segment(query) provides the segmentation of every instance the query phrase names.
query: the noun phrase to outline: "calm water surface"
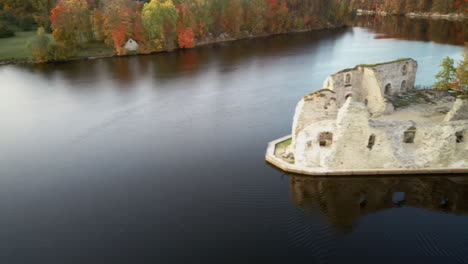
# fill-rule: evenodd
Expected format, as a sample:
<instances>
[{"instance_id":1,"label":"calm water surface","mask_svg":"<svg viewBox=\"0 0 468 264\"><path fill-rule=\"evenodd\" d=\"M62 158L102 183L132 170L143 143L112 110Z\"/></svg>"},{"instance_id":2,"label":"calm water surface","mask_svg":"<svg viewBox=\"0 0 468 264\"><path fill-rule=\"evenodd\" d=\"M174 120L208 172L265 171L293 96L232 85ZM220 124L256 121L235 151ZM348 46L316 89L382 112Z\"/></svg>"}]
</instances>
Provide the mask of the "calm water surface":
<instances>
[{"instance_id":1,"label":"calm water surface","mask_svg":"<svg viewBox=\"0 0 468 264\"><path fill-rule=\"evenodd\" d=\"M468 177L344 178L319 179L284 175L264 162L264 154L267 141L289 134L295 105L303 95L320 88L326 76L341 69L363 63L372 63L410 56L419 62L417 85L430 85L442 58L446 56L461 57L462 48L457 41L431 39L423 32L420 39L399 32L398 39L384 29L368 26L244 41L158 55L30 66L0 66L0 263L277 263L341 263L345 262L367 263L468 263Z\"/></svg>"}]
</instances>

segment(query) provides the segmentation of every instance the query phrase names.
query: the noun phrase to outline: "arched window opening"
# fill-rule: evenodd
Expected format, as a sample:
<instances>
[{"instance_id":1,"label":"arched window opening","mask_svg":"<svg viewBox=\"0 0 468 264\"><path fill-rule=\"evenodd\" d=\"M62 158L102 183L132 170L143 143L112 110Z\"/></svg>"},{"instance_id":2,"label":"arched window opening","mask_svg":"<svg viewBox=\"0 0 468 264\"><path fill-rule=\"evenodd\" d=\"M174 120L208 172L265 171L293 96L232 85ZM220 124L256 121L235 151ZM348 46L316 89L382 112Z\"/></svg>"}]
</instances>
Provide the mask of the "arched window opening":
<instances>
[{"instance_id":1,"label":"arched window opening","mask_svg":"<svg viewBox=\"0 0 468 264\"><path fill-rule=\"evenodd\" d=\"M416 129L413 125L413 127L411 127L404 132L404 140L403 138L404 143L414 143L414 141L416 133Z\"/></svg>"},{"instance_id":2,"label":"arched window opening","mask_svg":"<svg viewBox=\"0 0 468 264\"><path fill-rule=\"evenodd\" d=\"M463 131L458 131L458 133L457 131L455 135L456 137L456 143L460 143L464 142L464 135Z\"/></svg>"},{"instance_id":3,"label":"arched window opening","mask_svg":"<svg viewBox=\"0 0 468 264\"><path fill-rule=\"evenodd\" d=\"M324 132L320 133L318 141L319 141L319 145L322 147L327 147L331 145L332 145L333 141L333 134L330 132Z\"/></svg>"},{"instance_id":4,"label":"arched window opening","mask_svg":"<svg viewBox=\"0 0 468 264\"><path fill-rule=\"evenodd\" d=\"M391 91L392 87L390 83L385 86L384 94L386 95L390 95L391 93Z\"/></svg>"},{"instance_id":5,"label":"arched window opening","mask_svg":"<svg viewBox=\"0 0 468 264\"><path fill-rule=\"evenodd\" d=\"M350 94L346 94L345 99L346 101L347 99L352 97L352 93L348 93Z\"/></svg>"},{"instance_id":6,"label":"arched window opening","mask_svg":"<svg viewBox=\"0 0 468 264\"><path fill-rule=\"evenodd\" d=\"M375 144L376 137L373 133L372 135L370 135L368 142L367 148L370 150L372 150L372 149Z\"/></svg>"},{"instance_id":7,"label":"arched window opening","mask_svg":"<svg viewBox=\"0 0 468 264\"><path fill-rule=\"evenodd\" d=\"M349 73L345 75L345 86L351 86L351 74Z\"/></svg>"},{"instance_id":8,"label":"arched window opening","mask_svg":"<svg viewBox=\"0 0 468 264\"><path fill-rule=\"evenodd\" d=\"M407 74L408 70L408 66L406 63L404 66L403 64L402 70L402 74L405 75Z\"/></svg>"},{"instance_id":9,"label":"arched window opening","mask_svg":"<svg viewBox=\"0 0 468 264\"><path fill-rule=\"evenodd\" d=\"M368 104L368 99L365 99L364 102L365 106L369 105Z\"/></svg>"},{"instance_id":10,"label":"arched window opening","mask_svg":"<svg viewBox=\"0 0 468 264\"><path fill-rule=\"evenodd\" d=\"M402 92L406 92L407 87L407 83L405 79L403 82L402 80L401 86L401 90Z\"/></svg>"}]
</instances>

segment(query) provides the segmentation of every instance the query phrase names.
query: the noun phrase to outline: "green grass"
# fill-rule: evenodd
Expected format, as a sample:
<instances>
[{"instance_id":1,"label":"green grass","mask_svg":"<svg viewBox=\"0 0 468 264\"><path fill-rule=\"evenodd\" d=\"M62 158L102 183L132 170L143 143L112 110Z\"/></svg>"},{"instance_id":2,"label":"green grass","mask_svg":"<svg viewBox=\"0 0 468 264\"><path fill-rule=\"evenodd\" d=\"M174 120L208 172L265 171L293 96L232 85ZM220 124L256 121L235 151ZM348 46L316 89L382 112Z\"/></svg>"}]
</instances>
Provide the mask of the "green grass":
<instances>
[{"instance_id":1,"label":"green grass","mask_svg":"<svg viewBox=\"0 0 468 264\"><path fill-rule=\"evenodd\" d=\"M350 68L344 69L338 72L339 73L348 72L354 70L355 70L359 67L375 67L379 66L393 63L398 62L409 60L411 59L409 58L401 58L391 61L378 63L372 64L360 64L354 67L355 68Z\"/></svg>"},{"instance_id":2,"label":"green grass","mask_svg":"<svg viewBox=\"0 0 468 264\"><path fill-rule=\"evenodd\" d=\"M423 91L416 91L414 92L408 93L401 96L395 97L393 101L393 104L395 108L400 108L408 106L412 104L419 103L431 103L432 101L428 95Z\"/></svg>"},{"instance_id":3,"label":"green grass","mask_svg":"<svg viewBox=\"0 0 468 264\"><path fill-rule=\"evenodd\" d=\"M16 32L14 37L6 38L0 38L0 61L23 61L32 60L31 54L27 46L29 41L36 35L36 31L28 31L26 32ZM114 54L114 49L102 43L92 42L94 43L89 43L83 48L79 50L76 57L89 57L110 56ZM46 35L53 41L53 37L50 33Z\"/></svg>"},{"instance_id":4,"label":"green grass","mask_svg":"<svg viewBox=\"0 0 468 264\"><path fill-rule=\"evenodd\" d=\"M276 144L276 149L286 149L292 142L292 138L290 138L286 140Z\"/></svg>"},{"instance_id":5,"label":"green grass","mask_svg":"<svg viewBox=\"0 0 468 264\"><path fill-rule=\"evenodd\" d=\"M26 44L36 35L36 31L28 31L26 32L15 32L16 36L8 38L0 38L0 61L10 60L15 61L30 60L31 56L30 52ZM52 35L47 35L52 39Z\"/></svg>"},{"instance_id":6,"label":"green grass","mask_svg":"<svg viewBox=\"0 0 468 264\"><path fill-rule=\"evenodd\" d=\"M292 138L287 139L287 140L277 143L275 147L274 155L278 157L282 156L290 145L291 145L292 141ZM294 158L284 158L283 156L283 159L292 164L296 163L295 162Z\"/></svg>"}]
</instances>

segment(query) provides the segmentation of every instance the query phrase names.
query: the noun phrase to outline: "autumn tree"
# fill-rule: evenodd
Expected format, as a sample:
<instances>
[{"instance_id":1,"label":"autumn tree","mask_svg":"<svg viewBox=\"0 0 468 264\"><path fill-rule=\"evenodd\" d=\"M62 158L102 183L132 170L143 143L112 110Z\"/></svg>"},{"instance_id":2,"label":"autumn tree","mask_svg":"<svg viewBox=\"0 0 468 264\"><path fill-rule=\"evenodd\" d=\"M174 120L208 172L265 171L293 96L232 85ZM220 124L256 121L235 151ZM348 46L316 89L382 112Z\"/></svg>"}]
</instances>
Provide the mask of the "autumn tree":
<instances>
[{"instance_id":1,"label":"autumn tree","mask_svg":"<svg viewBox=\"0 0 468 264\"><path fill-rule=\"evenodd\" d=\"M265 0L252 0L248 2L248 6L245 10L245 20L246 26L251 33L255 35L263 33L265 29L266 25L266 19L265 14L266 16L267 6Z\"/></svg>"},{"instance_id":2,"label":"autumn tree","mask_svg":"<svg viewBox=\"0 0 468 264\"><path fill-rule=\"evenodd\" d=\"M192 28L188 27L184 29L179 33L178 34L178 43L180 48L192 48L194 45L194 34Z\"/></svg>"},{"instance_id":3,"label":"autumn tree","mask_svg":"<svg viewBox=\"0 0 468 264\"><path fill-rule=\"evenodd\" d=\"M59 0L57 6L51 10L50 19L52 23L53 35L56 41L63 43L68 46L77 47L88 41L91 37L90 11L86 0Z\"/></svg>"},{"instance_id":4,"label":"autumn tree","mask_svg":"<svg viewBox=\"0 0 468 264\"><path fill-rule=\"evenodd\" d=\"M267 4L267 9L268 27L271 33L280 33L284 31L286 26L286 23L288 18L288 14L289 10L287 6L287 2L283 0L266 0Z\"/></svg>"},{"instance_id":5,"label":"autumn tree","mask_svg":"<svg viewBox=\"0 0 468 264\"><path fill-rule=\"evenodd\" d=\"M104 11L102 14L102 30L105 41L108 45L114 47L115 51L120 55L125 54L125 50L122 47L128 39L133 38L141 43L143 47L146 40L144 35L144 31L141 20L141 15L139 11L140 8L137 3L131 0L115 0L117 1L102 0L101 6L102 4ZM95 29L99 32L99 27L97 27L95 22ZM99 20L99 16L97 14L95 20Z\"/></svg>"},{"instance_id":6,"label":"autumn tree","mask_svg":"<svg viewBox=\"0 0 468 264\"><path fill-rule=\"evenodd\" d=\"M190 48L194 46L194 39L195 37L194 32L191 26L196 26L196 19L189 14L187 6L180 4L176 6L178 11L177 34L179 48Z\"/></svg>"},{"instance_id":7,"label":"autumn tree","mask_svg":"<svg viewBox=\"0 0 468 264\"><path fill-rule=\"evenodd\" d=\"M105 18L104 14L100 9L96 8L93 10L92 17L92 30L94 39L98 41L103 41L105 38L105 30L104 32Z\"/></svg>"},{"instance_id":8,"label":"autumn tree","mask_svg":"<svg viewBox=\"0 0 468 264\"><path fill-rule=\"evenodd\" d=\"M153 43L156 50L169 49L173 49L176 37L176 32L178 16L178 12L175 6L171 0L151 0L151 2L145 4L141 14L143 26L146 31L149 38Z\"/></svg>"},{"instance_id":9,"label":"autumn tree","mask_svg":"<svg viewBox=\"0 0 468 264\"><path fill-rule=\"evenodd\" d=\"M244 23L244 12L241 0L228 0L228 5L223 15L223 31L229 33L231 36L236 37L240 35L241 29Z\"/></svg>"},{"instance_id":10,"label":"autumn tree","mask_svg":"<svg viewBox=\"0 0 468 264\"><path fill-rule=\"evenodd\" d=\"M468 95L468 46L466 46L464 52L463 58L459 63L456 70L455 75L455 77L453 83L453 90L461 94Z\"/></svg>"}]
</instances>

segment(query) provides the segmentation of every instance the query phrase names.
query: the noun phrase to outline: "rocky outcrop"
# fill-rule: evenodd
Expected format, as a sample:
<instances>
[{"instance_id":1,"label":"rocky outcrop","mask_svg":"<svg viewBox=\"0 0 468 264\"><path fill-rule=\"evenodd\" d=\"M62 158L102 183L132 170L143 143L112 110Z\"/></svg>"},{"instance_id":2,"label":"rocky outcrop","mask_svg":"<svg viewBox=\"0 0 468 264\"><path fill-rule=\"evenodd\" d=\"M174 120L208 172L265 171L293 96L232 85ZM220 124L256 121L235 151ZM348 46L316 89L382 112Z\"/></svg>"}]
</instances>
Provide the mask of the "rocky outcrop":
<instances>
[{"instance_id":1,"label":"rocky outcrop","mask_svg":"<svg viewBox=\"0 0 468 264\"><path fill-rule=\"evenodd\" d=\"M446 116L444 120L445 122L461 120L468 120L468 98L458 98L455 102L451 110L450 111Z\"/></svg>"}]
</instances>

